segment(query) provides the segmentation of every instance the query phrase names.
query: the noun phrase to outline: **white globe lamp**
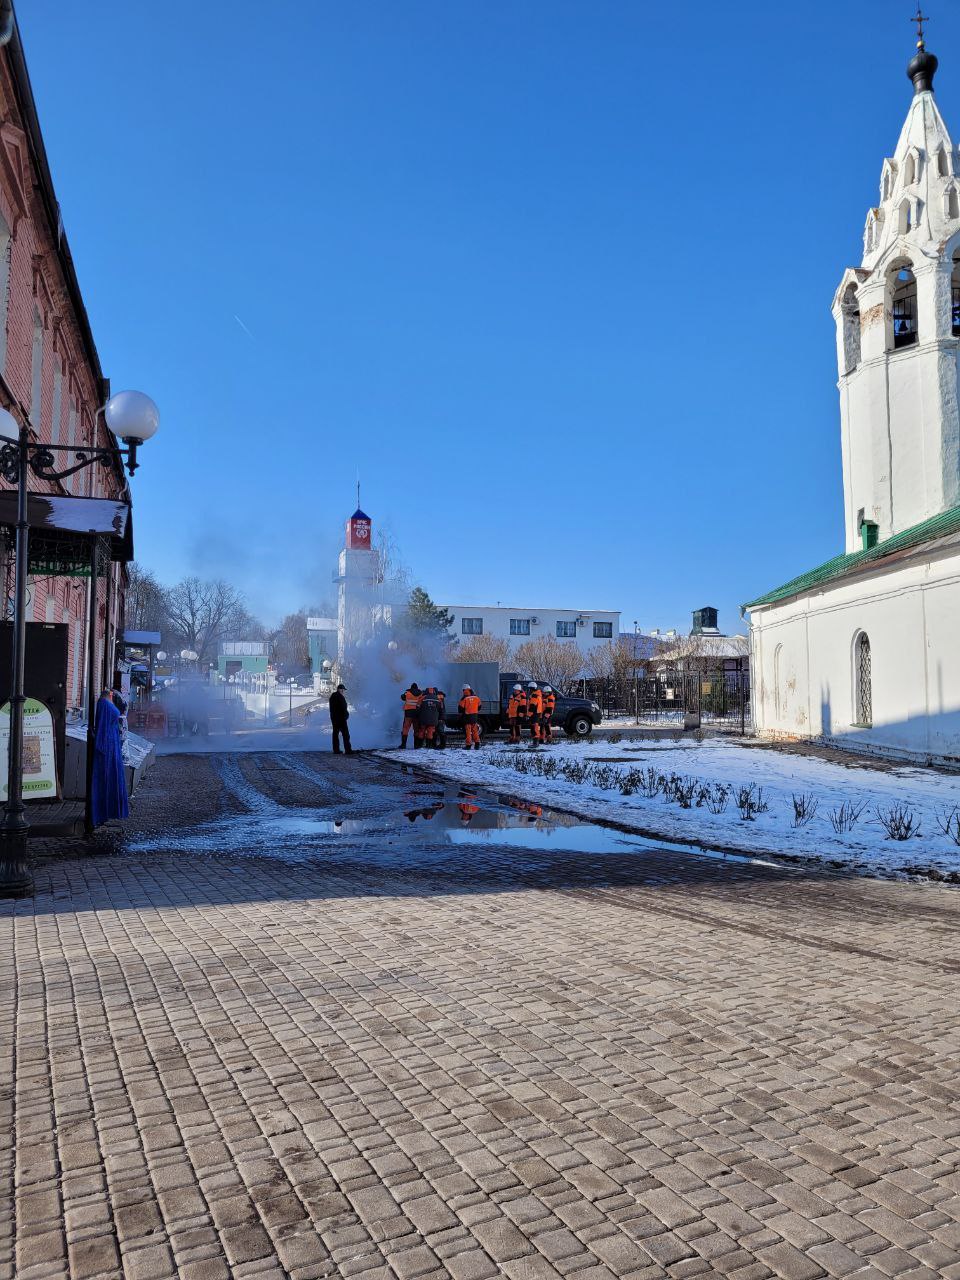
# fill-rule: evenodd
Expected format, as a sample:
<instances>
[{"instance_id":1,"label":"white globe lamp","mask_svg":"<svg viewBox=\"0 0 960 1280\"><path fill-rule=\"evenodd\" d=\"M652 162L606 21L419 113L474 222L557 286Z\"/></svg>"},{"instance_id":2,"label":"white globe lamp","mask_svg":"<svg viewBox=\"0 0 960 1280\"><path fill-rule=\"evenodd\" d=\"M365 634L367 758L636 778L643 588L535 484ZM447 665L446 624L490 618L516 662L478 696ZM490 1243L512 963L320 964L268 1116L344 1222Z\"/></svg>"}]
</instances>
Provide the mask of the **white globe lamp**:
<instances>
[{"instance_id":1,"label":"white globe lamp","mask_svg":"<svg viewBox=\"0 0 960 1280\"><path fill-rule=\"evenodd\" d=\"M128 470L133 474L137 465L136 453L139 446L155 434L159 426L159 410L154 401L144 393L137 391L122 391L111 397L105 407L105 419L110 430L128 446Z\"/></svg>"}]
</instances>

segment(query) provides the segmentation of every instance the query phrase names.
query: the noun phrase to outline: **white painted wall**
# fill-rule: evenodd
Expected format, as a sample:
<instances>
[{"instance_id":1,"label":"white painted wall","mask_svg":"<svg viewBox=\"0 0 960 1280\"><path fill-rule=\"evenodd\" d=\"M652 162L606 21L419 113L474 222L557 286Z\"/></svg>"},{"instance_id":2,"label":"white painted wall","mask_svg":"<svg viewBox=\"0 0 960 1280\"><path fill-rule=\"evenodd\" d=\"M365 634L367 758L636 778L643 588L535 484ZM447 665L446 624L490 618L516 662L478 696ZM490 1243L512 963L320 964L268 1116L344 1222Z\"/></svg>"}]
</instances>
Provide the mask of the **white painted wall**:
<instances>
[{"instance_id":1,"label":"white painted wall","mask_svg":"<svg viewBox=\"0 0 960 1280\"><path fill-rule=\"evenodd\" d=\"M557 622L574 623L576 635L568 640L585 652L597 646L616 642L619 636L619 611L567 609L563 610L526 607L505 607L443 604L444 608L452 614L454 619L451 629L452 636L463 643L468 643L472 635L463 631L463 618L481 618L484 634L506 639L514 649L530 640L546 636L565 642L566 638L557 635ZM511 619L522 620L529 623L529 634L511 635ZM594 623L609 625L612 636L594 636Z\"/></svg>"},{"instance_id":2,"label":"white painted wall","mask_svg":"<svg viewBox=\"0 0 960 1280\"><path fill-rule=\"evenodd\" d=\"M759 736L826 739L845 745L913 759L960 759L960 543L959 539L918 549L906 560L874 566L872 571L853 575L823 590L809 592L783 603L759 607L751 611L753 714ZM872 660L873 728L855 726L854 641L860 630L869 635Z\"/></svg>"}]
</instances>

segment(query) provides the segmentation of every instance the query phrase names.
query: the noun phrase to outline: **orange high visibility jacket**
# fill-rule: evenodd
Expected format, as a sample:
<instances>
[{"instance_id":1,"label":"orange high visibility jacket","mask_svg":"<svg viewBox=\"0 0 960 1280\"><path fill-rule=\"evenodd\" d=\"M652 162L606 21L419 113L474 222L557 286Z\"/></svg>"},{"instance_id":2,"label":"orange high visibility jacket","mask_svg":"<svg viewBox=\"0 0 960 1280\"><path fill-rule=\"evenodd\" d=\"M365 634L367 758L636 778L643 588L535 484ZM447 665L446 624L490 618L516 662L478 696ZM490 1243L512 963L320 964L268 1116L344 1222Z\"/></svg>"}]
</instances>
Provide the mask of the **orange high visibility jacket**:
<instances>
[{"instance_id":1,"label":"orange high visibility jacket","mask_svg":"<svg viewBox=\"0 0 960 1280\"><path fill-rule=\"evenodd\" d=\"M414 693L409 687L402 695L403 708L406 715L412 715L418 710L421 704L423 697L422 693Z\"/></svg>"},{"instance_id":2,"label":"orange high visibility jacket","mask_svg":"<svg viewBox=\"0 0 960 1280\"><path fill-rule=\"evenodd\" d=\"M554 711L556 704L556 693L552 692L543 695L543 702L544 712L549 714Z\"/></svg>"},{"instance_id":3,"label":"orange high visibility jacket","mask_svg":"<svg viewBox=\"0 0 960 1280\"><path fill-rule=\"evenodd\" d=\"M540 716L543 711L543 692L539 689L529 691L527 699L528 709L528 713L532 716Z\"/></svg>"},{"instance_id":4,"label":"orange high visibility jacket","mask_svg":"<svg viewBox=\"0 0 960 1280\"><path fill-rule=\"evenodd\" d=\"M521 691L519 692L512 692L509 698L507 712L508 718L517 718L526 715L526 695Z\"/></svg>"},{"instance_id":5,"label":"orange high visibility jacket","mask_svg":"<svg viewBox=\"0 0 960 1280\"><path fill-rule=\"evenodd\" d=\"M481 700L476 694L470 693L464 695L458 704L458 708L461 713L468 716L479 714L481 704Z\"/></svg>"}]
</instances>

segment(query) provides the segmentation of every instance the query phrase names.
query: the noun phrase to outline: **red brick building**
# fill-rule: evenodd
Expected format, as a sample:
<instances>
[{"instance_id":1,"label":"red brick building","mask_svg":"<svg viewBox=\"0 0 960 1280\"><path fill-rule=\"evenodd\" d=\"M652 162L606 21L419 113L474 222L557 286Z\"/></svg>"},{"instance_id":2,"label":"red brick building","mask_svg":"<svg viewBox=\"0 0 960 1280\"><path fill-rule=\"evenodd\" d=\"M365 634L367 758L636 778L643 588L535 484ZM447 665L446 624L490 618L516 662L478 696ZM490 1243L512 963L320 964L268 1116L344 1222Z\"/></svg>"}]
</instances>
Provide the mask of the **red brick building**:
<instances>
[{"instance_id":1,"label":"red brick building","mask_svg":"<svg viewBox=\"0 0 960 1280\"><path fill-rule=\"evenodd\" d=\"M11 38L0 50L0 402L21 420L28 418L34 438L44 443L108 446L116 443L98 411L109 394L83 302L50 173L20 37L15 23ZM67 707L81 707L85 688L89 580L82 578L38 576L30 578L30 621L65 623L69 625ZM113 671L115 638L121 626L126 569L122 563L110 563L107 580L101 580L97 594L98 673ZM129 500L129 490L119 458L114 468L95 464L58 483L31 477L31 491ZM13 586L13 557L4 541L4 616L9 617ZM73 456L57 455L58 466L73 465Z\"/></svg>"}]
</instances>

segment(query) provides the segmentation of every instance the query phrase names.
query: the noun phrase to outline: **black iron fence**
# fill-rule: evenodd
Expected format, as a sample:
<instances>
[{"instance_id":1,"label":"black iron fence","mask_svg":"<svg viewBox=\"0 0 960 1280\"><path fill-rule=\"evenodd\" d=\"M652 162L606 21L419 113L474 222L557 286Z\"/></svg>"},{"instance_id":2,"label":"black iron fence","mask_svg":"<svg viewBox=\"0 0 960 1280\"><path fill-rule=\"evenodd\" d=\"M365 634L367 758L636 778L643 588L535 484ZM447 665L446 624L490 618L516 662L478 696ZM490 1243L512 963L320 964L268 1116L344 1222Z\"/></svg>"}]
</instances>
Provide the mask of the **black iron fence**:
<instances>
[{"instance_id":1,"label":"black iron fence","mask_svg":"<svg viewBox=\"0 0 960 1280\"><path fill-rule=\"evenodd\" d=\"M630 680L599 679L584 681L583 693L597 702L607 719L621 718L643 723L702 726L744 734L751 727L749 670L717 668L700 671L663 672Z\"/></svg>"}]
</instances>

